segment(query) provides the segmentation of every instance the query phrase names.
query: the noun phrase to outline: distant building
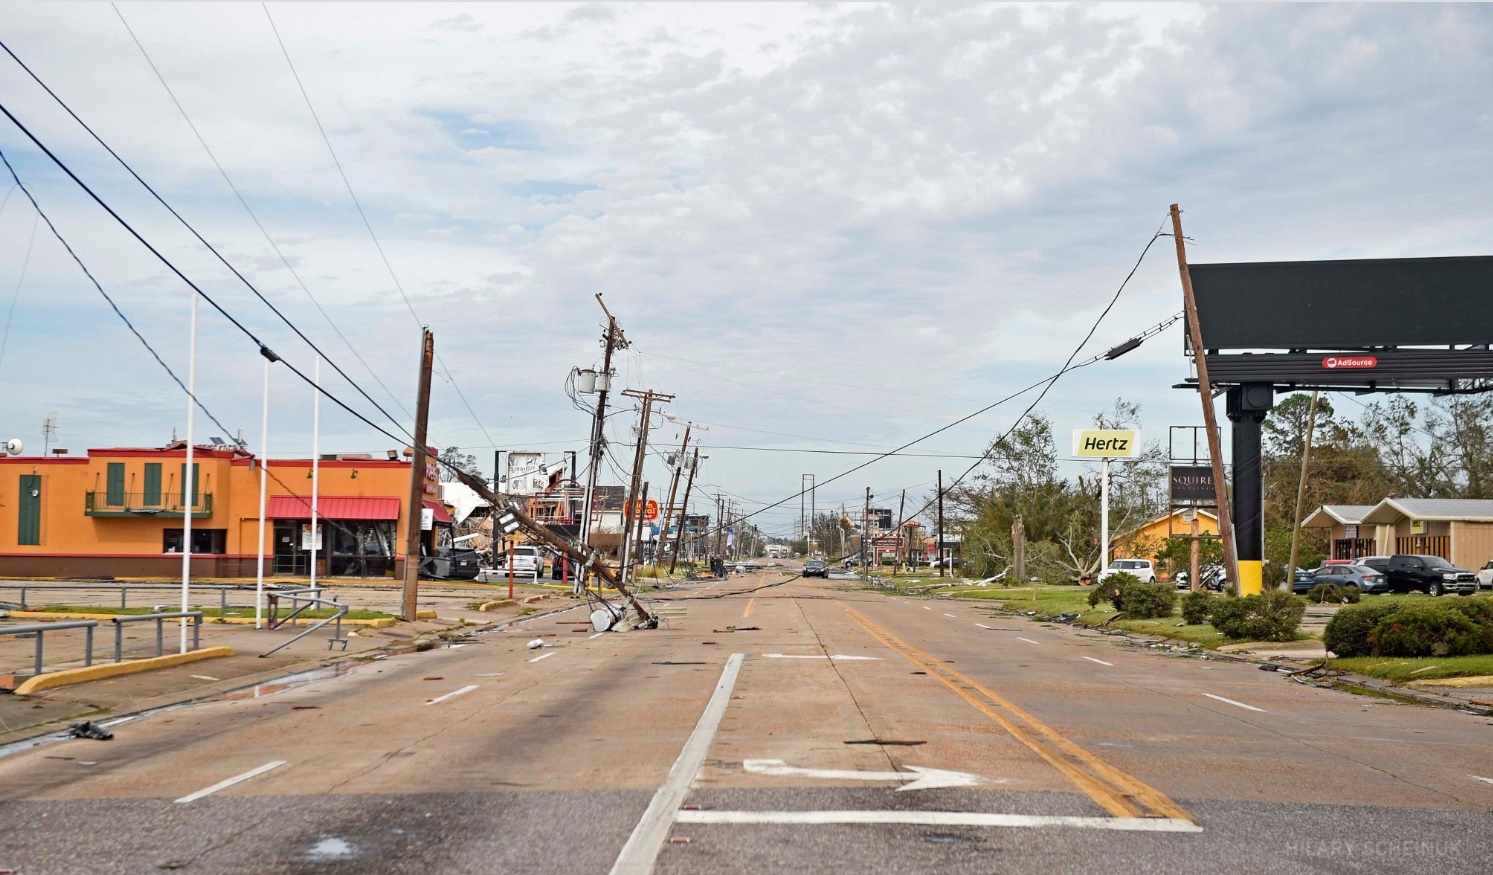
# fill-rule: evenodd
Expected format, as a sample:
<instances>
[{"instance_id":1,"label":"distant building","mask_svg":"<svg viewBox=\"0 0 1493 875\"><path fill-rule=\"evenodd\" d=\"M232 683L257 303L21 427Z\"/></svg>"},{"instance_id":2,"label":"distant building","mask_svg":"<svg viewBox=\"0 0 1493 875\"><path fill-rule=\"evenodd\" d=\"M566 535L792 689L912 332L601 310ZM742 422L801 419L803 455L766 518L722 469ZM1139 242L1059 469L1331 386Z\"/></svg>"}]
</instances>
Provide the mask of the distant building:
<instances>
[{"instance_id":1,"label":"distant building","mask_svg":"<svg viewBox=\"0 0 1493 875\"><path fill-rule=\"evenodd\" d=\"M1493 499L1434 499L1389 497L1374 505L1328 505L1321 507L1303 521L1303 528L1329 529L1331 559L1352 559L1364 556L1406 553L1439 556L1462 568L1477 569L1493 558Z\"/></svg>"}]
</instances>

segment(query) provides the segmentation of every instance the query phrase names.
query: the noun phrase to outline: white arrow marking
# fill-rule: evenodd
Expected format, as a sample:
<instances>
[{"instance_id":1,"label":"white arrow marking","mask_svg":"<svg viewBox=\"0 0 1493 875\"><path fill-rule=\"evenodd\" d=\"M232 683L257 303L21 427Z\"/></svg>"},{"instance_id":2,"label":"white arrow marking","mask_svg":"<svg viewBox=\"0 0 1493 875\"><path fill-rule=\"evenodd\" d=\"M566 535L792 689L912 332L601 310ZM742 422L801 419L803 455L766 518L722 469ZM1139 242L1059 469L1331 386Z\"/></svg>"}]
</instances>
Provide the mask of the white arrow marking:
<instances>
[{"instance_id":1,"label":"white arrow marking","mask_svg":"<svg viewBox=\"0 0 1493 875\"><path fill-rule=\"evenodd\" d=\"M684 810L677 813L676 822L698 824L890 824L1019 828L1064 827L1122 831L1198 833L1203 829L1190 821L1179 819L1027 815L972 812L921 811L728 811Z\"/></svg>"},{"instance_id":2,"label":"white arrow marking","mask_svg":"<svg viewBox=\"0 0 1493 875\"><path fill-rule=\"evenodd\" d=\"M800 776L828 780L906 781L898 791L947 787L970 786L981 783L981 778L973 774L908 765L909 772L872 772L851 770L813 769L790 766L780 759L748 759L743 762L744 769L749 773L779 776ZM993 783L1006 783L1004 778Z\"/></svg>"},{"instance_id":3,"label":"white arrow marking","mask_svg":"<svg viewBox=\"0 0 1493 875\"><path fill-rule=\"evenodd\" d=\"M1204 696L1242 708L1257 712L1264 713L1263 709L1230 699L1212 694L1203 693Z\"/></svg>"},{"instance_id":4,"label":"white arrow marking","mask_svg":"<svg viewBox=\"0 0 1493 875\"><path fill-rule=\"evenodd\" d=\"M776 653L764 653L763 658L798 659L820 659L881 661L882 658L876 657L853 655L834 655L826 656L822 654L810 655L796 655Z\"/></svg>"},{"instance_id":5,"label":"white arrow marking","mask_svg":"<svg viewBox=\"0 0 1493 875\"><path fill-rule=\"evenodd\" d=\"M1098 659L1090 657L1085 656L1084 659L1103 665L1113 667L1114 664Z\"/></svg>"}]
</instances>

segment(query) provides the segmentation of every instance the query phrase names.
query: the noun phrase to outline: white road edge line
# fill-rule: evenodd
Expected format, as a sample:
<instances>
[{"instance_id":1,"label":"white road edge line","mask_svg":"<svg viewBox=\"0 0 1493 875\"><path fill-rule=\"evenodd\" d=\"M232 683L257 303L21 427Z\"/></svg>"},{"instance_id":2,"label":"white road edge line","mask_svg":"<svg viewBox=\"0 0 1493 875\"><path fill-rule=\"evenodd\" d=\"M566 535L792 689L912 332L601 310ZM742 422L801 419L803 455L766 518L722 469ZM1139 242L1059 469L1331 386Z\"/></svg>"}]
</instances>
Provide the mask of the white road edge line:
<instances>
[{"instance_id":1,"label":"white road edge line","mask_svg":"<svg viewBox=\"0 0 1493 875\"><path fill-rule=\"evenodd\" d=\"M1180 819L1026 815L993 813L932 811L743 811L687 810L678 813L676 822L698 824L895 824L1006 827L1064 827L1124 831L1198 833L1204 831L1194 823Z\"/></svg>"},{"instance_id":2,"label":"white road edge line","mask_svg":"<svg viewBox=\"0 0 1493 875\"><path fill-rule=\"evenodd\" d=\"M1030 639L1023 637L1017 636L1017 640L1019 640L1036 645L1041 643Z\"/></svg>"},{"instance_id":3,"label":"white road edge line","mask_svg":"<svg viewBox=\"0 0 1493 875\"><path fill-rule=\"evenodd\" d=\"M1114 664L1096 658L1090 657L1085 656L1084 659L1103 665L1113 667Z\"/></svg>"},{"instance_id":4,"label":"white road edge line","mask_svg":"<svg viewBox=\"0 0 1493 875\"><path fill-rule=\"evenodd\" d=\"M605 632L598 632L588 637L588 640L592 640L605 634Z\"/></svg>"},{"instance_id":5,"label":"white road edge line","mask_svg":"<svg viewBox=\"0 0 1493 875\"><path fill-rule=\"evenodd\" d=\"M1256 712L1265 713L1264 709L1212 694L1204 693L1205 696L1226 703L1242 708Z\"/></svg>"},{"instance_id":6,"label":"white road edge line","mask_svg":"<svg viewBox=\"0 0 1493 875\"><path fill-rule=\"evenodd\" d=\"M548 653L546 653L528 660L529 663L534 663L555 655L556 652L552 651Z\"/></svg>"},{"instance_id":7,"label":"white road edge line","mask_svg":"<svg viewBox=\"0 0 1493 875\"><path fill-rule=\"evenodd\" d=\"M218 783L175 800L177 804L189 803L265 773L286 764L286 761L272 761L242 774L223 780Z\"/></svg>"},{"instance_id":8,"label":"white road edge line","mask_svg":"<svg viewBox=\"0 0 1493 875\"><path fill-rule=\"evenodd\" d=\"M455 697L472 691L478 688L478 684L471 684L428 701L424 704L429 705L434 705Z\"/></svg>"},{"instance_id":9,"label":"white road edge line","mask_svg":"<svg viewBox=\"0 0 1493 875\"><path fill-rule=\"evenodd\" d=\"M726 709L744 657L740 652L729 657L719 681L697 724L671 769L665 782L655 794L643 816L627 840L611 870L611 875L650 875L666 835L681 813L679 809L709 750Z\"/></svg>"}]
</instances>

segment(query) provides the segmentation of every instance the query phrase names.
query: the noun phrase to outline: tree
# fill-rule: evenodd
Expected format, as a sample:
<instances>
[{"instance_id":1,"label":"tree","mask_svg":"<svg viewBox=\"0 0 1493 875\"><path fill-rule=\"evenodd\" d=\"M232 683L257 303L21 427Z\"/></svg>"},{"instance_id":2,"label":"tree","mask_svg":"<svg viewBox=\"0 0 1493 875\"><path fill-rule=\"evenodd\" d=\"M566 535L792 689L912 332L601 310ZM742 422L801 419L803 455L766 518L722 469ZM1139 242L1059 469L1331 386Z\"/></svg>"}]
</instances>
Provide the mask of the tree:
<instances>
[{"instance_id":1,"label":"tree","mask_svg":"<svg viewBox=\"0 0 1493 875\"><path fill-rule=\"evenodd\" d=\"M439 456L440 461L444 463L440 469L440 482L455 482L460 478L450 469L455 468L478 477L482 477L482 472L478 465L476 455L462 453L459 447L452 446L445 449Z\"/></svg>"}]
</instances>

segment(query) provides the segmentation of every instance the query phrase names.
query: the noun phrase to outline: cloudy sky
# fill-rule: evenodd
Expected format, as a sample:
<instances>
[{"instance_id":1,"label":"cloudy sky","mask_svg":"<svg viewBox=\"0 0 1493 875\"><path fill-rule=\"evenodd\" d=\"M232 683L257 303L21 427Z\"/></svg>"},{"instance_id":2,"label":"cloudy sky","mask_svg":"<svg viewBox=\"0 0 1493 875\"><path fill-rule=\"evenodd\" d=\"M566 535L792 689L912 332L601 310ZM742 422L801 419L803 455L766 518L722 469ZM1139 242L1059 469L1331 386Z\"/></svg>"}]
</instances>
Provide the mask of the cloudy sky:
<instances>
[{"instance_id":1,"label":"cloudy sky","mask_svg":"<svg viewBox=\"0 0 1493 875\"><path fill-rule=\"evenodd\" d=\"M583 450L589 424L563 391L569 369L599 363L600 291L634 345L616 361L620 384L676 394L665 410L707 426L703 491L732 493L750 510L796 492L803 472L826 481L867 457L768 450L888 450L1052 374L1070 354L1177 201L1196 262L1476 254L1493 252L1489 165L1493 128L1493 10L1481 5L1025 5L937 4L373 4L161 4L8 4L0 38L382 406L409 425L421 322L432 326L445 372L435 379L432 443L462 446L491 466L492 449ZM63 251L16 191L0 213L0 431L39 445L41 418L56 410L63 447L158 445L185 428L184 398ZM309 374L313 353L140 189L16 64L3 58L0 101L146 238L270 346ZM188 290L3 119L0 147L85 263L163 358L185 376ZM1196 396L1169 388L1187 374L1177 325L1136 352L1064 377L1041 405L1062 435L1120 397L1140 403L1150 435L1201 421ZM941 467L949 480L1025 407L1026 395L916 447L944 457L891 458L820 489L819 507L926 494ZM221 421L259 445L260 360L251 341L205 306L199 331L199 396ZM1157 243L1081 357L1104 350L1181 309L1173 248ZM311 451L311 391L278 369L272 396L271 456ZM322 451L383 451L392 440L324 405ZM389 264L381 257L282 55L271 17ZM127 23L264 229L256 227L135 44ZM396 428L327 367L331 391L391 430ZM797 501L758 520L785 535L798 516ZM677 443L675 426L659 421L652 440ZM629 440L626 414L611 420L618 443ZM666 474L657 460L647 473L656 493Z\"/></svg>"}]
</instances>

